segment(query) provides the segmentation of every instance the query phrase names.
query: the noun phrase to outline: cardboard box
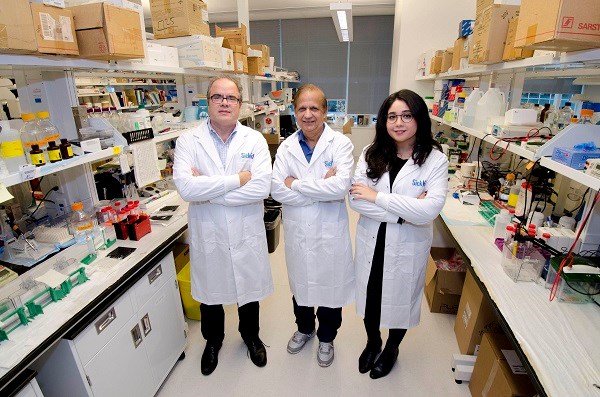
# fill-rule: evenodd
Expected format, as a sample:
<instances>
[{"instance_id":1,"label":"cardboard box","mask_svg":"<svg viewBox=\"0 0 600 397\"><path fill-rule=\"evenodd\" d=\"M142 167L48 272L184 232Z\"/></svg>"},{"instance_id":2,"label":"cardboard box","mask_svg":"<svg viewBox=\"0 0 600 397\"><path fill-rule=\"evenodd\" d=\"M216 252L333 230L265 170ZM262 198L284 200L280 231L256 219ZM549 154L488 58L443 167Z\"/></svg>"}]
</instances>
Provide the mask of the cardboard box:
<instances>
[{"instance_id":1,"label":"cardboard box","mask_svg":"<svg viewBox=\"0 0 600 397\"><path fill-rule=\"evenodd\" d=\"M483 335L480 351L475 363L469 385L469 389L472 396L502 397L528 397L536 395L536 391L516 354L512 345L505 335L501 334L493 334L487 333Z\"/></svg>"},{"instance_id":2,"label":"cardboard box","mask_svg":"<svg viewBox=\"0 0 600 397\"><path fill-rule=\"evenodd\" d=\"M600 47L600 7L597 0L522 0L521 11L514 46L548 50L571 51Z\"/></svg>"},{"instance_id":3,"label":"cardboard box","mask_svg":"<svg viewBox=\"0 0 600 397\"><path fill-rule=\"evenodd\" d=\"M508 61L527 58L533 56L534 50L530 49L522 48L515 48L514 45L517 27L519 18L514 16L509 22L507 34L502 59L504 61Z\"/></svg>"},{"instance_id":4,"label":"cardboard box","mask_svg":"<svg viewBox=\"0 0 600 397\"><path fill-rule=\"evenodd\" d=\"M457 313L454 329L458 344L461 354L474 354L478 351L482 336L486 332L501 332L501 329L492 307L492 303L481 290L475 280L471 272L467 272Z\"/></svg>"},{"instance_id":5,"label":"cardboard box","mask_svg":"<svg viewBox=\"0 0 600 397\"><path fill-rule=\"evenodd\" d=\"M72 11L68 9L63 9L42 4L34 3L30 4L33 21L33 25L35 30L38 49L39 53L70 55L79 55L78 45L75 31Z\"/></svg>"},{"instance_id":6,"label":"cardboard box","mask_svg":"<svg viewBox=\"0 0 600 397\"><path fill-rule=\"evenodd\" d=\"M61 8L65 8L65 0L30 0L30 3L42 3L47 5Z\"/></svg>"},{"instance_id":7,"label":"cardboard box","mask_svg":"<svg viewBox=\"0 0 600 397\"><path fill-rule=\"evenodd\" d=\"M267 144L272 145L278 145L280 142L280 134L278 133L274 133L272 134L263 134L267 142Z\"/></svg>"},{"instance_id":8,"label":"cardboard box","mask_svg":"<svg viewBox=\"0 0 600 397\"><path fill-rule=\"evenodd\" d=\"M221 67L223 70L230 71L234 71L234 54L232 50L230 49L221 47Z\"/></svg>"},{"instance_id":9,"label":"cardboard box","mask_svg":"<svg viewBox=\"0 0 600 397\"><path fill-rule=\"evenodd\" d=\"M139 23L138 13L135 11L117 7L104 3L93 3L68 8L73 12L74 21L80 56L86 58L107 60L112 59L129 59L144 58L144 44L142 38L143 30Z\"/></svg>"},{"instance_id":10,"label":"cardboard box","mask_svg":"<svg viewBox=\"0 0 600 397\"><path fill-rule=\"evenodd\" d=\"M264 75L264 67L263 58L261 57L248 57L248 74L251 75L260 75L260 76Z\"/></svg>"},{"instance_id":11,"label":"cardboard box","mask_svg":"<svg viewBox=\"0 0 600 397\"><path fill-rule=\"evenodd\" d=\"M0 14L0 53L31 53L37 51L37 45L36 34L33 22L31 9L28 0L3 0L3 10Z\"/></svg>"},{"instance_id":12,"label":"cardboard box","mask_svg":"<svg viewBox=\"0 0 600 397\"><path fill-rule=\"evenodd\" d=\"M151 0L150 5L154 38L158 39L178 37L194 35L201 35L210 36L210 29L208 23L208 13L206 4L200 0Z\"/></svg>"},{"instance_id":13,"label":"cardboard box","mask_svg":"<svg viewBox=\"0 0 600 397\"><path fill-rule=\"evenodd\" d=\"M248 58L245 54L239 53L235 53L234 51L234 72L236 73L243 74L241 73L247 74L248 72Z\"/></svg>"},{"instance_id":14,"label":"cardboard box","mask_svg":"<svg viewBox=\"0 0 600 397\"><path fill-rule=\"evenodd\" d=\"M494 4L484 10L476 20L469 56L469 62L473 64L488 64L501 62L504 48L504 42L507 35L508 27L508 23L511 18L519 15L519 6L502 5Z\"/></svg>"},{"instance_id":15,"label":"cardboard box","mask_svg":"<svg viewBox=\"0 0 600 397\"><path fill-rule=\"evenodd\" d=\"M177 48L163 45L153 42L146 42L146 56L142 59L132 61L132 63L137 63L146 65L150 65L170 67L180 67L178 52Z\"/></svg>"},{"instance_id":16,"label":"cardboard box","mask_svg":"<svg viewBox=\"0 0 600 397\"><path fill-rule=\"evenodd\" d=\"M455 314L458 309L461 294L465 277L465 272L460 272L438 269L435 262L436 259L447 259L452 257L455 252L455 248L442 248L432 247L430 251L430 255L426 271L425 284L425 296L431 312L440 313Z\"/></svg>"},{"instance_id":17,"label":"cardboard box","mask_svg":"<svg viewBox=\"0 0 600 397\"><path fill-rule=\"evenodd\" d=\"M267 45L261 44L252 44L248 46L250 47L249 48L256 50L258 50L262 52L263 65L268 68L270 61L270 49Z\"/></svg>"},{"instance_id":18,"label":"cardboard box","mask_svg":"<svg viewBox=\"0 0 600 397\"><path fill-rule=\"evenodd\" d=\"M178 37L156 40L159 44L177 48L178 52L180 68L206 68L221 69L221 39L211 37L202 35L194 35L185 37Z\"/></svg>"},{"instance_id":19,"label":"cardboard box","mask_svg":"<svg viewBox=\"0 0 600 397\"><path fill-rule=\"evenodd\" d=\"M464 57L468 57L469 40L465 37L459 37L455 42L453 50L452 66L452 70L460 70L460 59Z\"/></svg>"},{"instance_id":20,"label":"cardboard box","mask_svg":"<svg viewBox=\"0 0 600 397\"><path fill-rule=\"evenodd\" d=\"M241 26L237 28L221 28L215 24L215 37L224 37L223 43L223 47L232 49L235 52L247 55L248 40L247 37L247 29L245 25L241 23Z\"/></svg>"},{"instance_id":21,"label":"cardboard box","mask_svg":"<svg viewBox=\"0 0 600 397\"><path fill-rule=\"evenodd\" d=\"M488 7L493 4L512 5L517 5L517 6L521 4L521 0L477 0L476 5L476 17L480 17L479 16L483 10L484 10Z\"/></svg>"},{"instance_id":22,"label":"cardboard box","mask_svg":"<svg viewBox=\"0 0 600 397\"><path fill-rule=\"evenodd\" d=\"M442 73L448 71L452 65L453 55L453 47L449 47L446 51L445 50L442 57L441 70Z\"/></svg>"},{"instance_id":23,"label":"cardboard box","mask_svg":"<svg viewBox=\"0 0 600 397\"><path fill-rule=\"evenodd\" d=\"M443 55L435 55L431 60L429 74L437 74L441 72L442 61L443 59Z\"/></svg>"}]
</instances>

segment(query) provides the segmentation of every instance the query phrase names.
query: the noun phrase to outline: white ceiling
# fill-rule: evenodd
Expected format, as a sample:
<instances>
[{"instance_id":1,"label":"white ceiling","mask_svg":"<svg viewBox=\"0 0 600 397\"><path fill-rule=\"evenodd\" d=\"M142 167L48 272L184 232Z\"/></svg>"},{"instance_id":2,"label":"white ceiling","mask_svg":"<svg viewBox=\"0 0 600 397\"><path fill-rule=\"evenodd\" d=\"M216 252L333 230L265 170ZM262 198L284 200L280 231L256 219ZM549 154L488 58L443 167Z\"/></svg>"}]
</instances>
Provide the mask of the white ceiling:
<instances>
[{"instance_id":1,"label":"white ceiling","mask_svg":"<svg viewBox=\"0 0 600 397\"><path fill-rule=\"evenodd\" d=\"M249 0L249 14L250 20L265 20L311 18L322 17L330 17L329 4L335 0ZM395 0L351 0L353 7L352 12L354 16L377 15L393 15L395 8ZM233 22L237 21L237 0L204 0L209 10L209 22ZM150 18L149 0L142 0L144 7L146 20Z\"/></svg>"}]
</instances>

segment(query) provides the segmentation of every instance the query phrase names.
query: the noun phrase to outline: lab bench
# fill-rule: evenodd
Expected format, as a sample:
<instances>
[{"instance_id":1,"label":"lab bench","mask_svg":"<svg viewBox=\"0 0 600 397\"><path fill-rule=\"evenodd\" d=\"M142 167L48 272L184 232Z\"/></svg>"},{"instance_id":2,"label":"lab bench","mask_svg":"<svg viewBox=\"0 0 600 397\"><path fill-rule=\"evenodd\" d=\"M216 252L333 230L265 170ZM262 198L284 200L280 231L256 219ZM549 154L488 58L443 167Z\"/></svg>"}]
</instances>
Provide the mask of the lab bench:
<instances>
[{"instance_id":1,"label":"lab bench","mask_svg":"<svg viewBox=\"0 0 600 397\"><path fill-rule=\"evenodd\" d=\"M491 300L501 325L507 335L512 341L540 396L600 396L600 326L600 311L594 303L582 304L572 304L549 300L550 290L540 283L530 282L514 282L504 271L501 264L502 255L493 242L492 226L470 225L465 222L466 217L457 215L456 199L449 195L445 206L441 214L442 224L450 233L470 262L470 270L478 281L482 290ZM457 211L477 211L478 206L465 205Z\"/></svg>"},{"instance_id":2,"label":"lab bench","mask_svg":"<svg viewBox=\"0 0 600 397\"><path fill-rule=\"evenodd\" d=\"M94 262L84 266L90 280L73 289L67 298L46 306L43 314L10 333L9 340L0 342L0 395L6 395L15 391L23 382L13 382L31 368L39 372L40 384L50 378L69 377L74 389L65 395L107 395L111 385L106 375L121 375L110 368L116 360L130 360L127 369L135 370L149 393L155 393L185 347L184 323L175 274L172 246L187 228L187 205L176 192L148 204L149 213L166 205L180 205L183 210L179 218L167 226L152 225L152 231L139 241L119 240L104 252L100 252ZM50 270L59 262L74 258L82 258L87 254L84 246L74 245L41 263L0 290L0 296L9 296L17 290L25 277L35 278ZM106 254L119 247L130 247L136 250L124 259L110 259ZM143 386L135 380L135 376L128 381L131 386ZM79 380L72 379L77 372L81 375ZM120 379L112 379L113 385ZM49 368L57 369L54 374ZM104 356L104 362L97 361ZM122 344L116 343L120 338Z\"/></svg>"}]
</instances>

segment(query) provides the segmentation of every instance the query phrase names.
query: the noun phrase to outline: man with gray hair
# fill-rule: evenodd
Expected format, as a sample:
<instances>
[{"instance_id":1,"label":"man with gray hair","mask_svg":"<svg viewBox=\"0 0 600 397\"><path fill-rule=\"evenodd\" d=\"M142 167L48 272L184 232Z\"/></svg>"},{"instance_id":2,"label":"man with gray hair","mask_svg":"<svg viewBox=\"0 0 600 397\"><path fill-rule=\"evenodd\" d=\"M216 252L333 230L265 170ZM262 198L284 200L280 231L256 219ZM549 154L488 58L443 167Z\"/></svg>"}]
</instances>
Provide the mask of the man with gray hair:
<instances>
[{"instance_id":1,"label":"man with gray hair","mask_svg":"<svg viewBox=\"0 0 600 397\"><path fill-rule=\"evenodd\" d=\"M272 293L273 289L263 217L264 213L263 201L270 193L271 161L267 143L260 133L237 122L241 105L241 87L238 81L228 75L214 77L210 82L207 93L209 119L200 126L184 132L177 140L174 164L174 182L181 197L189 202L188 217L188 228L190 235L190 249L192 296L201 303L201 332L207 342L201 361L201 372L206 376L214 371L218 363L218 354L224 339L224 304L238 304L239 331L248 349L252 362L260 368L267 364L266 350L259 336L259 301Z\"/></svg>"}]
</instances>

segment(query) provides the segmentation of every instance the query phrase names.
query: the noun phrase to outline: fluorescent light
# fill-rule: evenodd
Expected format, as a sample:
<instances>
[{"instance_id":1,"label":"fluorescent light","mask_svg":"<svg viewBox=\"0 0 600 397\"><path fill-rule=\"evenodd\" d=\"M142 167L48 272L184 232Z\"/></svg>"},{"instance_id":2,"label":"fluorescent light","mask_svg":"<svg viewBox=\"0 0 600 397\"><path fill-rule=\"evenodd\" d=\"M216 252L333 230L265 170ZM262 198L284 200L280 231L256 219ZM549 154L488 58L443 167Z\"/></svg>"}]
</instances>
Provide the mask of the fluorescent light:
<instances>
[{"instance_id":1,"label":"fluorescent light","mask_svg":"<svg viewBox=\"0 0 600 397\"><path fill-rule=\"evenodd\" d=\"M339 21L340 29L342 30L346 30L348 29L347 22L346 13L342 11L337 11L337 16Z\"/></svg>"},{"instance_id":2,"label":"fluorescent light","mask_svg":"<svg viewBox=\"0 0 600 397\"><path fill-rule=\"evenodd\" d=\"M352 4L347 2L343 3L330 3L330 10L337 34L340 42L347 42L353 40L352 17Z\"/></svg>"}]
</instances>

